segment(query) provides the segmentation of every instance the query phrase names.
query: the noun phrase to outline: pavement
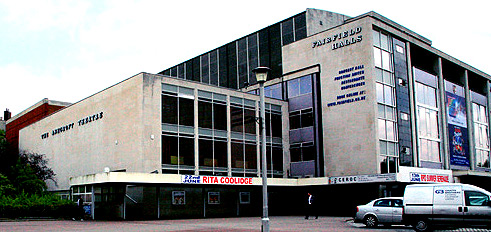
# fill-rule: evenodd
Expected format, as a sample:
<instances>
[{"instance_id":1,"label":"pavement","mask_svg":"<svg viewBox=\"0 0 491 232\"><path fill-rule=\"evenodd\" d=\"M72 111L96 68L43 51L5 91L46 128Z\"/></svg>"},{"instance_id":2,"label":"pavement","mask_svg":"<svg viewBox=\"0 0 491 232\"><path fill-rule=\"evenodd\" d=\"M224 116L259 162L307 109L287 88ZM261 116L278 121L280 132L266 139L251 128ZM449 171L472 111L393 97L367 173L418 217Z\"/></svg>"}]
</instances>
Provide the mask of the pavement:
<instances>
[{"instance_id":1,"label":"pavement","mask_svg":"<svg viewBox=\"0 0 491 232\"><path fill-rule=\"evenodd\" d=\"M222 231L233 232L261 231L261 217L242 217L240 218L220 218L198 219L160 220L134 221L97 221L87 220L83 221L61 220L34 219L12 220L0 220L0 231L16 232L21 231L25 232L36 231L70 232L81 231L127 232L166 231L172 232L176 231L185 232L197 231L202 232L218 232ZM413 231L411 227L401 226L381 227L370 229L359 223L353 223L352 218L346 217L320 217L316 219L305 220L302 216L274 216L270 218L270 231L279 232L291 232L295 231L308 232L316 232L320 231L333 232L350 231L361 232L371 232L382 231L386 232L399 231ZM467 228L449 231L469 232L490 232L491 230Z\"/></svg>"}]
</instances>

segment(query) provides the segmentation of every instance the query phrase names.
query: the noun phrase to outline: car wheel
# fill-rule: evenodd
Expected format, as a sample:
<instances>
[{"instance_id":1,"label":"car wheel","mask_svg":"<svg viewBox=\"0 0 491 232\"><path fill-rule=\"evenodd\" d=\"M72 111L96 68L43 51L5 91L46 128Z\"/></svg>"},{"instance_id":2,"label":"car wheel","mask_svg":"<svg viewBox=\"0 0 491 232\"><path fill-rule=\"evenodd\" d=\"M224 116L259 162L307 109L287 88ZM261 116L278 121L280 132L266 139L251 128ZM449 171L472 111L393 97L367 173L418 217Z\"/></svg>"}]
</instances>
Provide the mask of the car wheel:
<instances>
[{"instance_id":1,"label":"car wheel","mask_svg":"<svg viewBox=\"0 0 491 232\"><path fill-rule=\"evenodd\" d=\"M431 229L430 225L426 219L420 219L415 222L413 226L414 230L420 232L424 232L431 231Z\"/></svg>"},{"instance_id":2,"label":"car wheel","mask_svg":"<svg viewBox=\"0 0 491 232\"><path fill-rule=\"evenodd\" d=\"M375 216L371 215L367 216L366 216L364 220L364 224L368 227L373 227L377 226L378 222L377 218Z\"/></svg>"}]
</instances>

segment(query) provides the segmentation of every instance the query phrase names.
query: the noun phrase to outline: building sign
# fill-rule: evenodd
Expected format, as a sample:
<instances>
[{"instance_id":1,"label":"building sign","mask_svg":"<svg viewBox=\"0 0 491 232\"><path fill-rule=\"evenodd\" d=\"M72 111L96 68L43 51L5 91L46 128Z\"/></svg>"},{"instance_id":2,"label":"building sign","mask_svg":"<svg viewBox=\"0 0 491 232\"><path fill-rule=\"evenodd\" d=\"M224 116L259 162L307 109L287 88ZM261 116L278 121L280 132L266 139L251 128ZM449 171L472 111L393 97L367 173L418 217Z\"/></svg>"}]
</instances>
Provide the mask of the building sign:
<instances>
[{"instance_id":1,"label":"building sign","mask_svg":"<svg viewBox=\"0 0 491 232\"><path fill-rule=\"evenodd\" d=\"M323 39L312 42L312 48L314 48L322 46L327 44L331 44L331 49L334 50L343 47L358 43L362 41L362 35L359 34L362 32L362 27L357 27L352 29L341 32L327 37Z\"/></svg>"},{"instance_id":2,"label":"building sign","mask_svg":"<svg viewBox=\"0 0 491 232\"><path fill-rule=\"evenodd\" d=\"M410 182L421 182L440 183L449 183L449 175L443 174L429 174L425 173L411 172L410 175Z\"/></svg>"},{"instance_id":3,"label":"building sign","mask_svg":"<svg viewBox=\"0 0 491 232\"><path fill-rule=\"evenodd\" d=\"M462 97L456 94L457 90L457 86L453 85L453 93L446 91L446 108L447 112L449 144L450 160L450 165L468 166L470 165L469 158L468 134L467 125L466 109L465 98Z\"/></svg>"},{"instance_id":4,"label":"building sign","mask_svg":"<svg viewBox=\"0 0 491 232\"><path fill-rule=\"evenodd\" d=\"M181 176L181 183L190 184L211 184L232 185L251 185L253 184L252 179L253 181L253 178L241 177L229 177L207 176L202 176L188 175L185 175Z\"/></svg>"},{"instance_id":5,"label":"building sign","mask_svg":"<svg viewBox=\"0 0 491 232\"><path fill-rule=\"evenodd\" d=\"M330 107L352 103L366 100L365 80L365 74L364 65L359 65L347 68L338 71L337 73L338 75L333 78L334 82L339 82L339 88L342 93L336 96L336 100L328 103L327 106Z\"/></svg>"},{"instance_id":6,"label":"building sign","mask_svg":"<svg viewBox=\"0 0 491 232\"><path fill-rule=\"evenodd\" d=\"M47 132L41 135L41 139L46 139L50 137L50 135L53 136L70 130L74 128L75 123L71 122L73 123L70 123L54 129L50 132ZM104 116L103 112L99 112L99 113L88 116L82 119L78 120L78 125L79 127L98 120L102 119Z\"/></svg>"},{"instance_id":7,"label":"building sign","mask_svg":"<svg viewBox=\"0 0 491 232\"><path fill-rule=\"evenodd\" d=\"M329 180L329 184L344 184L363 183L386 182L395 182L396 180L396 174L394 173L388 173L386 174L362 175L352 176L330 177Z\"/></svg>"}]
</instances>

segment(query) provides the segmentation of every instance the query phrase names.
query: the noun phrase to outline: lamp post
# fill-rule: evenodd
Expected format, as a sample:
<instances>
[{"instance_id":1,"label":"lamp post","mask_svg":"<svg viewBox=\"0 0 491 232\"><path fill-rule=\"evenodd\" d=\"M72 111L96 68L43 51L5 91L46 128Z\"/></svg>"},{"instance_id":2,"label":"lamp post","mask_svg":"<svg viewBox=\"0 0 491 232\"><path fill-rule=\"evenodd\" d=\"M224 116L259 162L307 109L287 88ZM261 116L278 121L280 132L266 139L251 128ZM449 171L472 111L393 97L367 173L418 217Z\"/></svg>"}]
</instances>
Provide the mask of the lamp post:
<instances>
[{"instance_id":1,"label":"lamp post","mask_svg":"<svg viewBox=\"0 0 491 232\"><path fill-rule=\"evenodd\" d=\"M266 138L265 115L265 107L264 84L267 79L268 74L271 69L267 67L258 67L252 70L256 77L256 81L259 83L260 89L260 118L261 140L261 155L262 165L261 169L262 173L263 202L262 229L262 231L269 232L270 230L269 226L268 207L267 183L266 146Z\"/></svg>"}]
</instances>

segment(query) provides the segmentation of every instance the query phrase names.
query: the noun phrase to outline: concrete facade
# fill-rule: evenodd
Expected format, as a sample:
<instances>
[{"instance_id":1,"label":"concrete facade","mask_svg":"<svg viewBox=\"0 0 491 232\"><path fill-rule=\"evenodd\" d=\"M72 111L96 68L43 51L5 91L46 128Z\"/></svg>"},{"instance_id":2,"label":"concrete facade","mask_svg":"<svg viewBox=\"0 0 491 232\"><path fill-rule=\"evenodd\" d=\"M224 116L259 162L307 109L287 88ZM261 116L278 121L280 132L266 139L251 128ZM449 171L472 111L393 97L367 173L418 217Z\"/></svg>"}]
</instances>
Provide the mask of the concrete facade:
<instances>
[{"instance_id":1,"label":"concrete facade","mask_svg":"<svg viewBox=\"0 0 491 232\"><path fill-rule=\"evenodd\" d=\"M158 75L142 73L95 94L21 130L20 148L47 155L58 178L58 186L50 184L50 190L71 191L73 195L83 194L93 207L92 215L110 215L115 218L136 218L140 216L155 218L181 217L240 216L257 214L259 208L260 164L259 127L255 126L255 133L244 128L259 116L258 87L250 72L254 67L272 65L272 77L265 83L268 93L267 104L271 133L267 136L270 194L272 212L280 214L295 213L302 204L284 205L290 198L301 199L307 190L323 195L323 200L320 204L331 213L349 214L354 206L377 197L401 195L406 185L413 183L464 182L490 189L489 141L489 131L491 92L491 76L476 69L432 47L430 40L374 12L354 17L308 8L306 11L163 71ZM188 110L195 113L188 125L180 124L177 113L175 122L164 122L166 97L194 101ZM202 103L226 105L226 114L212 120L226 121L226 128L204 127L199 124L204 120ZM280 133L273 135L272 129L280 119ZM246 110L254 110L248 118L243 115ZM220 159L226 159L226 164L216 165ZM176 100L176 111L180 110L180 100ZM275 110L282 116L272 119ZM252 160L246 160L247 154L254 154ZM450 130L457 121L459 128ZM180 148L175 143L188 145ZM182 143L181 139L193 142Z\"/></svg>"}]
</instances>

